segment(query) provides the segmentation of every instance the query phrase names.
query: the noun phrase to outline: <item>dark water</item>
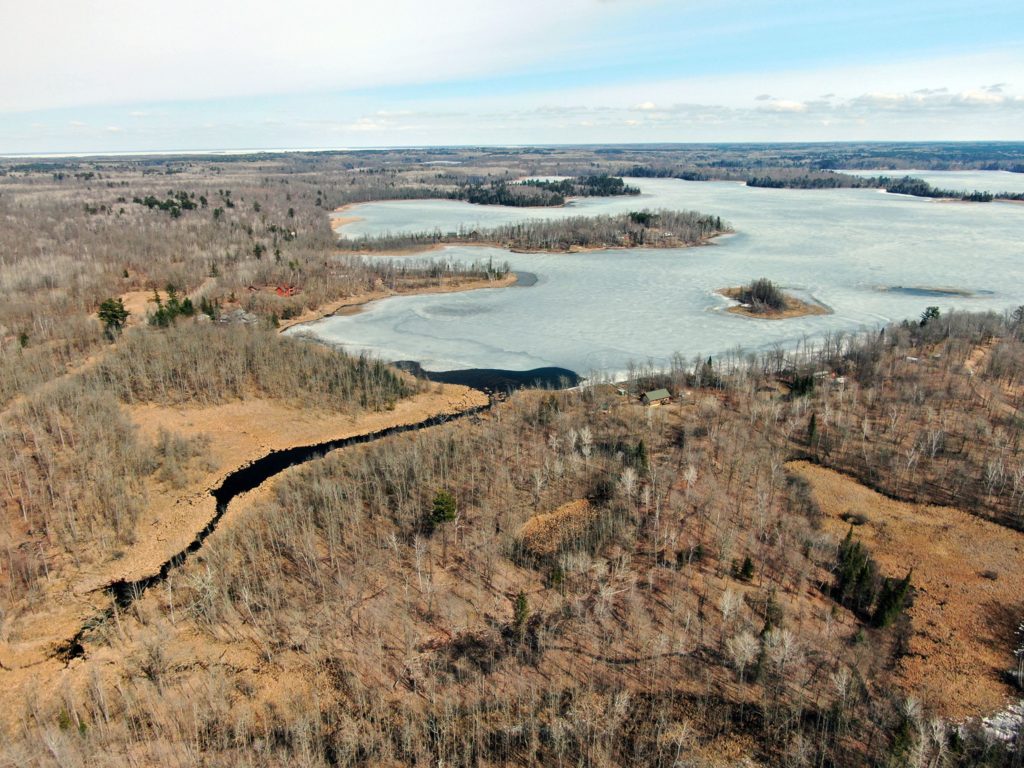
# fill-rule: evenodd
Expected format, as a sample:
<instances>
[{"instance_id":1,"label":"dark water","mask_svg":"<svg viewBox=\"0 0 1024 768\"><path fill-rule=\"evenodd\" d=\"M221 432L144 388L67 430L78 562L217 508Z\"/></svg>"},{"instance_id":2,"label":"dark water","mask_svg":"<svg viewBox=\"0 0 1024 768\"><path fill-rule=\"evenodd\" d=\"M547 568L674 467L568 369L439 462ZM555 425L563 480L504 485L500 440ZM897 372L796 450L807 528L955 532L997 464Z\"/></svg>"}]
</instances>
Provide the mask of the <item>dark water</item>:
<instances>
[{"instance_id":1,"label":"dark water","mask_svg":"<svg viewBox=\"0 0 1024 768\"><path fill-rule=\"evenodd\" d=\"M893 286L882 289L886 292L918 297L934 297L938 298L959 297L967 297L983 295L992 295L992 292L983 290L975 291L962 290L951 288L939 288L907 286Z\"/></svg>"},{"instance_id":2,"label":"dark water","mask_svg":"<svg viewBox=\"0 0 1024 768\"><path fill-rule=\"evenodd\" d=\"M517 287L531 287L537 284L539 278L536 273L525 271L515 271L514 273L518 279L514 285Z\"/></svg>"},{"instance_id":3,"label":"dark water","mask_svg":"<svg viewBox=\"0 0 1024 768\"><path fill-rule=\"evenodd\" d=\"M395 366L427 381L464 385L490 393L507 392L526 388L563 389L575 386L584 380L576 372L560 367L545 367L524 371L482 368L444 371L425 371L417 361L395 361Z\"/></svg>"}]
</instances>

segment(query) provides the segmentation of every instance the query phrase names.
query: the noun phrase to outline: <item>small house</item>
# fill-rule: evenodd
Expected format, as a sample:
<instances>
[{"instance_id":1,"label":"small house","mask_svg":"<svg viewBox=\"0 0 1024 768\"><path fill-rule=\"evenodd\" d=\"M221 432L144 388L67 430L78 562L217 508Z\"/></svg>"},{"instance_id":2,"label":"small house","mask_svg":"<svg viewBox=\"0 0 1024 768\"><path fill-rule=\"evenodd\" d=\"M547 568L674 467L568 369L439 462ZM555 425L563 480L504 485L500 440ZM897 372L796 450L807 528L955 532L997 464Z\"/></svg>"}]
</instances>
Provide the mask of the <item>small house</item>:
<instances>
[{"instance_id":1,"label":"small house","mask_svg":"<svg viewBox=\"0 0 1024 768\"><path fill-rule=\"evenodd\" d=\"M670 401L671 395L667 389L663 388L645 392L641 396L641 402L647 405L651 405L665 403Z\"/></svg>"}]
</instances>

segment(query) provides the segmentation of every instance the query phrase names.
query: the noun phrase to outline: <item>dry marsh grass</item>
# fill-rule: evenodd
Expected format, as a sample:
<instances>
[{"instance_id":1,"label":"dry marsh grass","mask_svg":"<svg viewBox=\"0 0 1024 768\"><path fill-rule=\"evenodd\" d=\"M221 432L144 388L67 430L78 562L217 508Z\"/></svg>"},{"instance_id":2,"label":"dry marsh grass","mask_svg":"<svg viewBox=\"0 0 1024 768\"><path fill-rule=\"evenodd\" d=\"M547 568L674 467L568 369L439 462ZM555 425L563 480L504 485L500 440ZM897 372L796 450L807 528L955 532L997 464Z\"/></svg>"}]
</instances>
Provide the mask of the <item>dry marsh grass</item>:
<instances>
[{"instance_id":1,"label":"dry marsh grass","mask_svg":"<svg viewBox=\"0 0 1024 768\"><path fill-rule=\"evenodd\" d=\"M906 653L897 663L897 673L903 685L930 700L946 701L945 711L954 718L966 718L980 711L998 711L1009 701L1006 680L1009 662L1006 651L1024 609L1024 575L1016 565L1024 554L1024 535L954 508L898 502L885 497L836 472L804 462L788 464L786 469L809 482L813 499L825 515L826 529L838 538L848 530L851 513L864 522L853 526L856 537L866 543L890 577L901 577L909 570L913 570L914 600L910 613L913 630Z\"/></svg>"},{"instance_id":2,"label":"dry marsh grass","mask_svg":"<svg viewBox=\"0 0 1024 768\"><path fill-rule=\"evenodd\" d=\"M684 376L687 387L702 382L693 407L650 410L628 402L603 387L566 394L519 394L488 418L381 441L296 468L207 541L201 553L114 621L99 625L52 700L25 699L14 682L6 693L28 709L9 754L45 762L36 745L49 742L68 760L183 760L192 753L220 763L365 763L545 764L586 753L592 765L704 760L710 744L732 745L762 764L775 766L795 751L835 765L865 765L899 747L895 734L909 732L911 748L967 766L988 749L972 729L956 747L928 736L931 719L994 707L1011 687L992 676L1001 657L1011 664L1012 647L963 609L964 627L979 627L958 657L947 653L961 628L919 597L902 629L874 630L829 598L840 530L824 523L834 506L782 472L789 457L812 449L829 461L847 460L840 431L864 413L898 414L912 425L931 376L949 368L945 389L973 419L990 408L960 363L976 345L988 321L951 319L938 343L911 329L821 349L803 370L842 365L846 381L820 380L805 395L771 355L744 369L709 371L702 360ZM921 588L958 570L927 570L927 546L959 531L961 548L969 546L973 524L1004 530L974 518L933 521L912 512L905 525L940 525L922 546ZM949 588L948 605L965 605L973 589L1013 587L977 574L972 564ZM582 548L562 535L593 513L610 523ZM429 524L431 502L440 489L453 493L459 509L455 521ZM857 511L874 526L888 513L887 503L857 486ZM868 545L886 570L900 568L902 554L880 532ZM554 557L519 559L522 532L535 531ZM858 455L872 461L892 435L868 429ZM899 476L902 492L937 493L921 474ZM761 396L765 381L780 376L793 382L786 395ZM922 345L942 357L924 365L905 360ZM1017 609L1009 591L992 594L1008 617ZM1001 439L995 430L981 434L989 451ZM807 431L811 414L819 414L817 441ZM974 452L945 456L972 466ZM749 577L738 566L748 557L754 569ZM908 711L907 695L922 702Z\"/></svg>"}]
</instances>

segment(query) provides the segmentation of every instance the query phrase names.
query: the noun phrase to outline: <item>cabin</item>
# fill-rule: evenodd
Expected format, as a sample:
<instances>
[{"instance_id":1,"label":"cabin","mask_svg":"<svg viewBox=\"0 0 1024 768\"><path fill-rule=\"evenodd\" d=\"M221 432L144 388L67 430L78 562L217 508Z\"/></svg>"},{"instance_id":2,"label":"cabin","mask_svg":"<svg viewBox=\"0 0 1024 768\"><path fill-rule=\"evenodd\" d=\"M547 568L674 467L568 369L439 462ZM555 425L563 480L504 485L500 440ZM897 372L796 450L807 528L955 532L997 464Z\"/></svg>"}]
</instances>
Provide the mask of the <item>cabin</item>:
<instances>
[{"instance_id":1,"label":"cabin","mask_svg":"<svg viewBox=\"0 0 1024 768\"><path fill-rule=\"evenodd\" d=\"M652 405L670 402L671 396L667 389L662 388L642 393L640 400L644 405Z\"/></svg>"}]
</instances>

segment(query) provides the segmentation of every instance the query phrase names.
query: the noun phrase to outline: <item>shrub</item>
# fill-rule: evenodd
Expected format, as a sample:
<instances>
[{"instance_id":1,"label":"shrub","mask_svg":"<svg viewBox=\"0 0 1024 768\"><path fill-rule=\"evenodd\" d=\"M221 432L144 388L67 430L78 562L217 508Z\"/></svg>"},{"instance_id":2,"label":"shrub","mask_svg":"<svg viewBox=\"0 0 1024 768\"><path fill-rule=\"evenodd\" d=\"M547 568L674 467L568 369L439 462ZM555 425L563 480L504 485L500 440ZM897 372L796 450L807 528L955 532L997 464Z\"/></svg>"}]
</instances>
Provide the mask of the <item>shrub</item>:
<instances>
[{"instance_id":1,"label":"shrub","mask_svg":"<svg viewBox=\"0 0 1024 768\"><path fill-rule=\"evenodd\" d=\"M786 298L783 292L771 281L765 278L759 278L741 289L739 299L742 303L750 305L756 311L783 310L786 306Z\"/></svg>"}]
</instances>

